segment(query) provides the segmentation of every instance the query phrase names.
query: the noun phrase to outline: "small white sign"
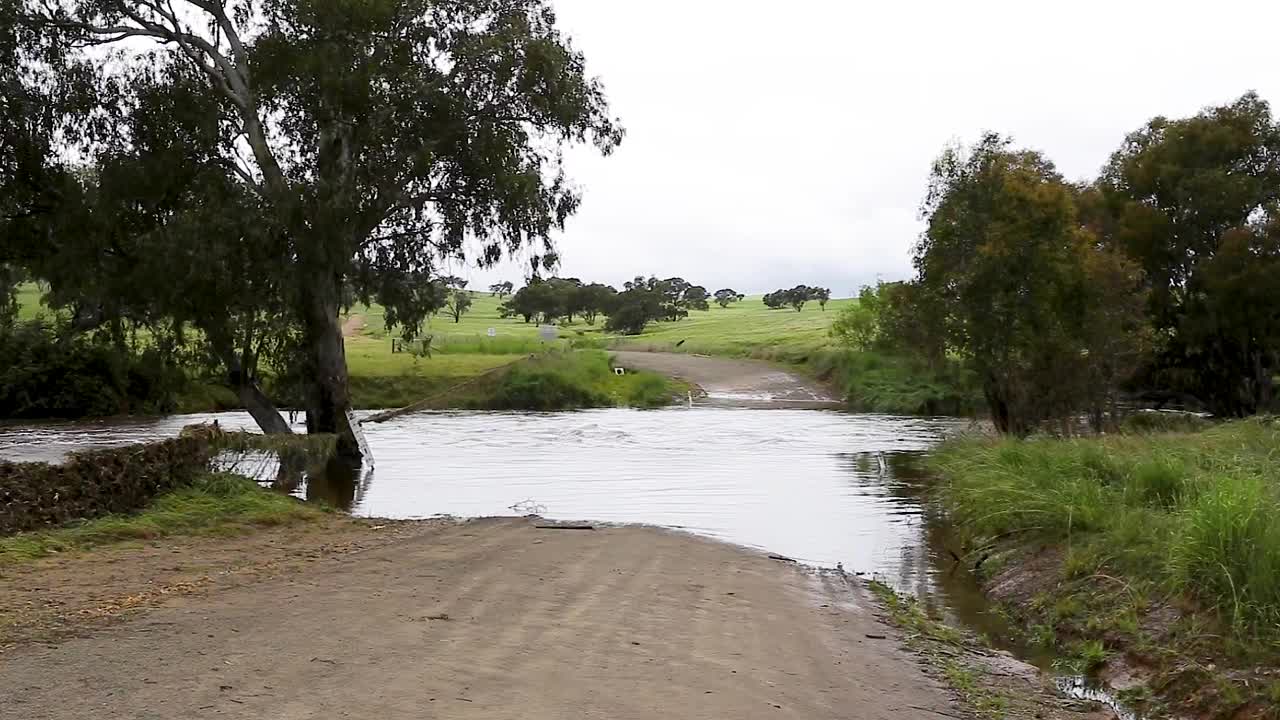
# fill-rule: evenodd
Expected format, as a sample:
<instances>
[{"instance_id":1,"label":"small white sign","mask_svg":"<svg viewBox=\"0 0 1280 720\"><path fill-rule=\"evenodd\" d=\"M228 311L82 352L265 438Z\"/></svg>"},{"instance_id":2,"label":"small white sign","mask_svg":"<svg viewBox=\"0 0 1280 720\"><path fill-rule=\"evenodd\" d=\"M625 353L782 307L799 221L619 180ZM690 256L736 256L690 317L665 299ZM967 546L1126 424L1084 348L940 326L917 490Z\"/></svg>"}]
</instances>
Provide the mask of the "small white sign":
<instances>
[{"instance_id":1,"label":"small white sign","mask_svg":"<svg viewBox=\"0 0 1280 720\"><path fill-rule=\"evenodd\" d=\"M487 336L493 338L491 337L496 337L496 329L491 327L487 329Z\"/></svg>"},{"instance_id":2,"label":"small white sign","mask_svg":"<svg viewBox=\"0 0 1280 720\"><path fill-rule=\"evenodd\" d=\"M363 457L363 463L372 468L374 460L361 426L352 409L348 408L346 411L346 416L355 437L359 449Z\"/></svg>"},{"instance_id":3,"label":"small white sign","mask_svg":"<svg viewBox=\"0 0 1280 720\"><path fill-rule=\"evenodd\" d=\"M544 325L539 327L539 334L542 339L547 341L556 340L558 337L558 330L555 326L549 325Z\"/></svg>"}]
</instances>

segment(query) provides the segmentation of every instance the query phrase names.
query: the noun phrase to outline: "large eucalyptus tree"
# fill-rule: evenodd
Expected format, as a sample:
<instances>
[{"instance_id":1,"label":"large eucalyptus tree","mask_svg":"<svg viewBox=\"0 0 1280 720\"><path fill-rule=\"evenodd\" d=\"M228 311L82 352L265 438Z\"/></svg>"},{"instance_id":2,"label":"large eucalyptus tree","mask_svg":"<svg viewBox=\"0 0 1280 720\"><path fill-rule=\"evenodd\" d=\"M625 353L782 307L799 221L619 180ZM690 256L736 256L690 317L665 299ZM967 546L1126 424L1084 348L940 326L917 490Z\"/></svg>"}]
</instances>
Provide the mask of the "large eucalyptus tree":
<instances>
[{"instance_id":1,"label":"large eucalyptus tree","mask_svg":"<svg viewBox=\"0 0 1280 720\"><path fill-rule=\"evenodd\" d=\"M337 433L342 454L359 456L348 418L347 370L339 314L345 286L388 304L388 321L416 325L425 313L421 290L442 257L468 257L487 264L518 250L537 260L552 257L550 235L578 208L579 196L563 174L562 147L588 141L607 154L622 140L621 127L610 117L601 85L586 73L583 57L557 29L555 14L543 0L23 0L23 19L61 38L82 57L95 59L103 77L103 111L85 116L100 129L129 114L111 110L131 103L130 75L178 61L195 70L212 102L202 103L218 129L218 152L228 171L261 211L259 236L281 242L282 288L296 321L311 388L306 402L312 431ZM162 132L166 118L152 118Z\"/></svg>"}]
</instances>

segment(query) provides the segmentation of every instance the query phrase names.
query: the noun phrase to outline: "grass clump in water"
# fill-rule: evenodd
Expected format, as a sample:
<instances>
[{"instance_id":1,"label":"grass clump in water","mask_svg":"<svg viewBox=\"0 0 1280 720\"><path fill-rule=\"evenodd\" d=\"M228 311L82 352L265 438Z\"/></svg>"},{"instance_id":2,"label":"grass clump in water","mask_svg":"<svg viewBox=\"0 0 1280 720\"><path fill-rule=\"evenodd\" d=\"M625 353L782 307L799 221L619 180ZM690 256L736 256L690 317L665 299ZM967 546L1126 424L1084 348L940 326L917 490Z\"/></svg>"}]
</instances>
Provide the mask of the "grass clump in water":
<instances>
[{"instance_id":1,"label":"grass clump in water","mask_svg":"<svg viewBox=\"0 0 1280 720\"><path fill-rule=\"evenodd\" d=\"M325 514L324 509L266 490L247 478L225 473L209 473L188 487L160 496L138 513L103 517L77 525L44 531L21 533L0 539L0 567L30 561L56 553L85 550L104 545L133 540L147 540L180 535L237 535L260 527L281 525L318 519Z\"/></svg>"},{"instance_id":2,"label":"grass clump in water","mask_svg":"<svg viewBox=\"0 0 1280 720\"><path fill-rule=\"evenodd\" d=\"M504 376L485 403L487 407L494 409L554 410L617 406L652 407L669 404L679 388L671 381L660 375L644 371L615 375L608 353L596 350L546 354L514 366Z\"/></svg>"}]
</instances>

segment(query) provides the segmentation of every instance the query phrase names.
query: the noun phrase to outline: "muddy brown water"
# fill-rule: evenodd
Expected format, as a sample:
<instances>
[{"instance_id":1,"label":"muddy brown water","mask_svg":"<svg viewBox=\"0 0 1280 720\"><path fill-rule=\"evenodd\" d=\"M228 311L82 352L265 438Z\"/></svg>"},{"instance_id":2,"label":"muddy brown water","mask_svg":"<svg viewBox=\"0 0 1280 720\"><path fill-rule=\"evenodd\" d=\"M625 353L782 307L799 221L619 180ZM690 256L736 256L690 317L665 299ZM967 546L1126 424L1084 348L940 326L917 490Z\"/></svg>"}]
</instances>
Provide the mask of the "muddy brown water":
<instances>
[{"instance_id":1,"label":"muddy brown water","mask_svg":"<svg viewBox=\"0 0 1280 720\"><path fill-rule=\"evenodd\" d=\"M470 517L535 513L551 519L646 524L678 529L762 550L811 565L833 567L882 580L972 629L998 638L1006 632L1001 620L991 614L974 581L955 561L946 529L931 515L926 497L932 479L922 468L922 455L948 434L965 429L967 421L944 418L910 418L811 410L692 407L644 411L613 409L565 413L430 412L363 427L374 459L359 472L282 476L274 459L252 454L225 459L237 469L306 499L323 501L361 516L395 518ZM187 424L217 421L226 429L255 428L245 412L88 422L0 424L0 459L57 462L70 451L143 442L176 435ZM1097 692L1076 677L1064 681ZM1044 667L1050 657L1028 657Z\"/></svg>"}]
</instances>

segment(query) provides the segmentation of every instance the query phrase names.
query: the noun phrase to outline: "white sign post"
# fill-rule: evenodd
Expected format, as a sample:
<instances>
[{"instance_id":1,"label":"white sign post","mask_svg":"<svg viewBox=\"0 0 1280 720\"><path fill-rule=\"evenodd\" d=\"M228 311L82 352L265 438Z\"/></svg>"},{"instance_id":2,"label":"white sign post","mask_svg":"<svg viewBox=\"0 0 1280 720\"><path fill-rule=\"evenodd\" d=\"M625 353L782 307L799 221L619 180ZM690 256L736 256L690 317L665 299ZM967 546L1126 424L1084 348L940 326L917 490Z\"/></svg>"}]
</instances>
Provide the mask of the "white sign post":
<instances>
[{"instance_id":1,"label":"white sign post","mask_svg":"<svg viewBox=\"0 0 1280 720\"><path fill-rule=\"evenodd\" d=\"M487 336L491 338L496 337L496 329L491 327L487 329Z\"/></svg>"},{"instance_id":2,"label":"white sign post","mask_svg":"<svg viewBox=\"0 0 1280 720\"><path fill-rule=\"evenodd\" d=\"M372 468L374 460L359 422L349 407L346 412L346 416L355 437L364 462Z\"/></svg>"},{"instance_id":3,"label":"white sign post","mask_svg":"<svg viewBox=\"0 0 1280 720\"><path fill-rule=\"evenodd\" d=\"M539 334L542 340L547 341L553 341L559 338L558 329L552 325L544 325L539 327Z\"/></svg>"}]
</instances>

